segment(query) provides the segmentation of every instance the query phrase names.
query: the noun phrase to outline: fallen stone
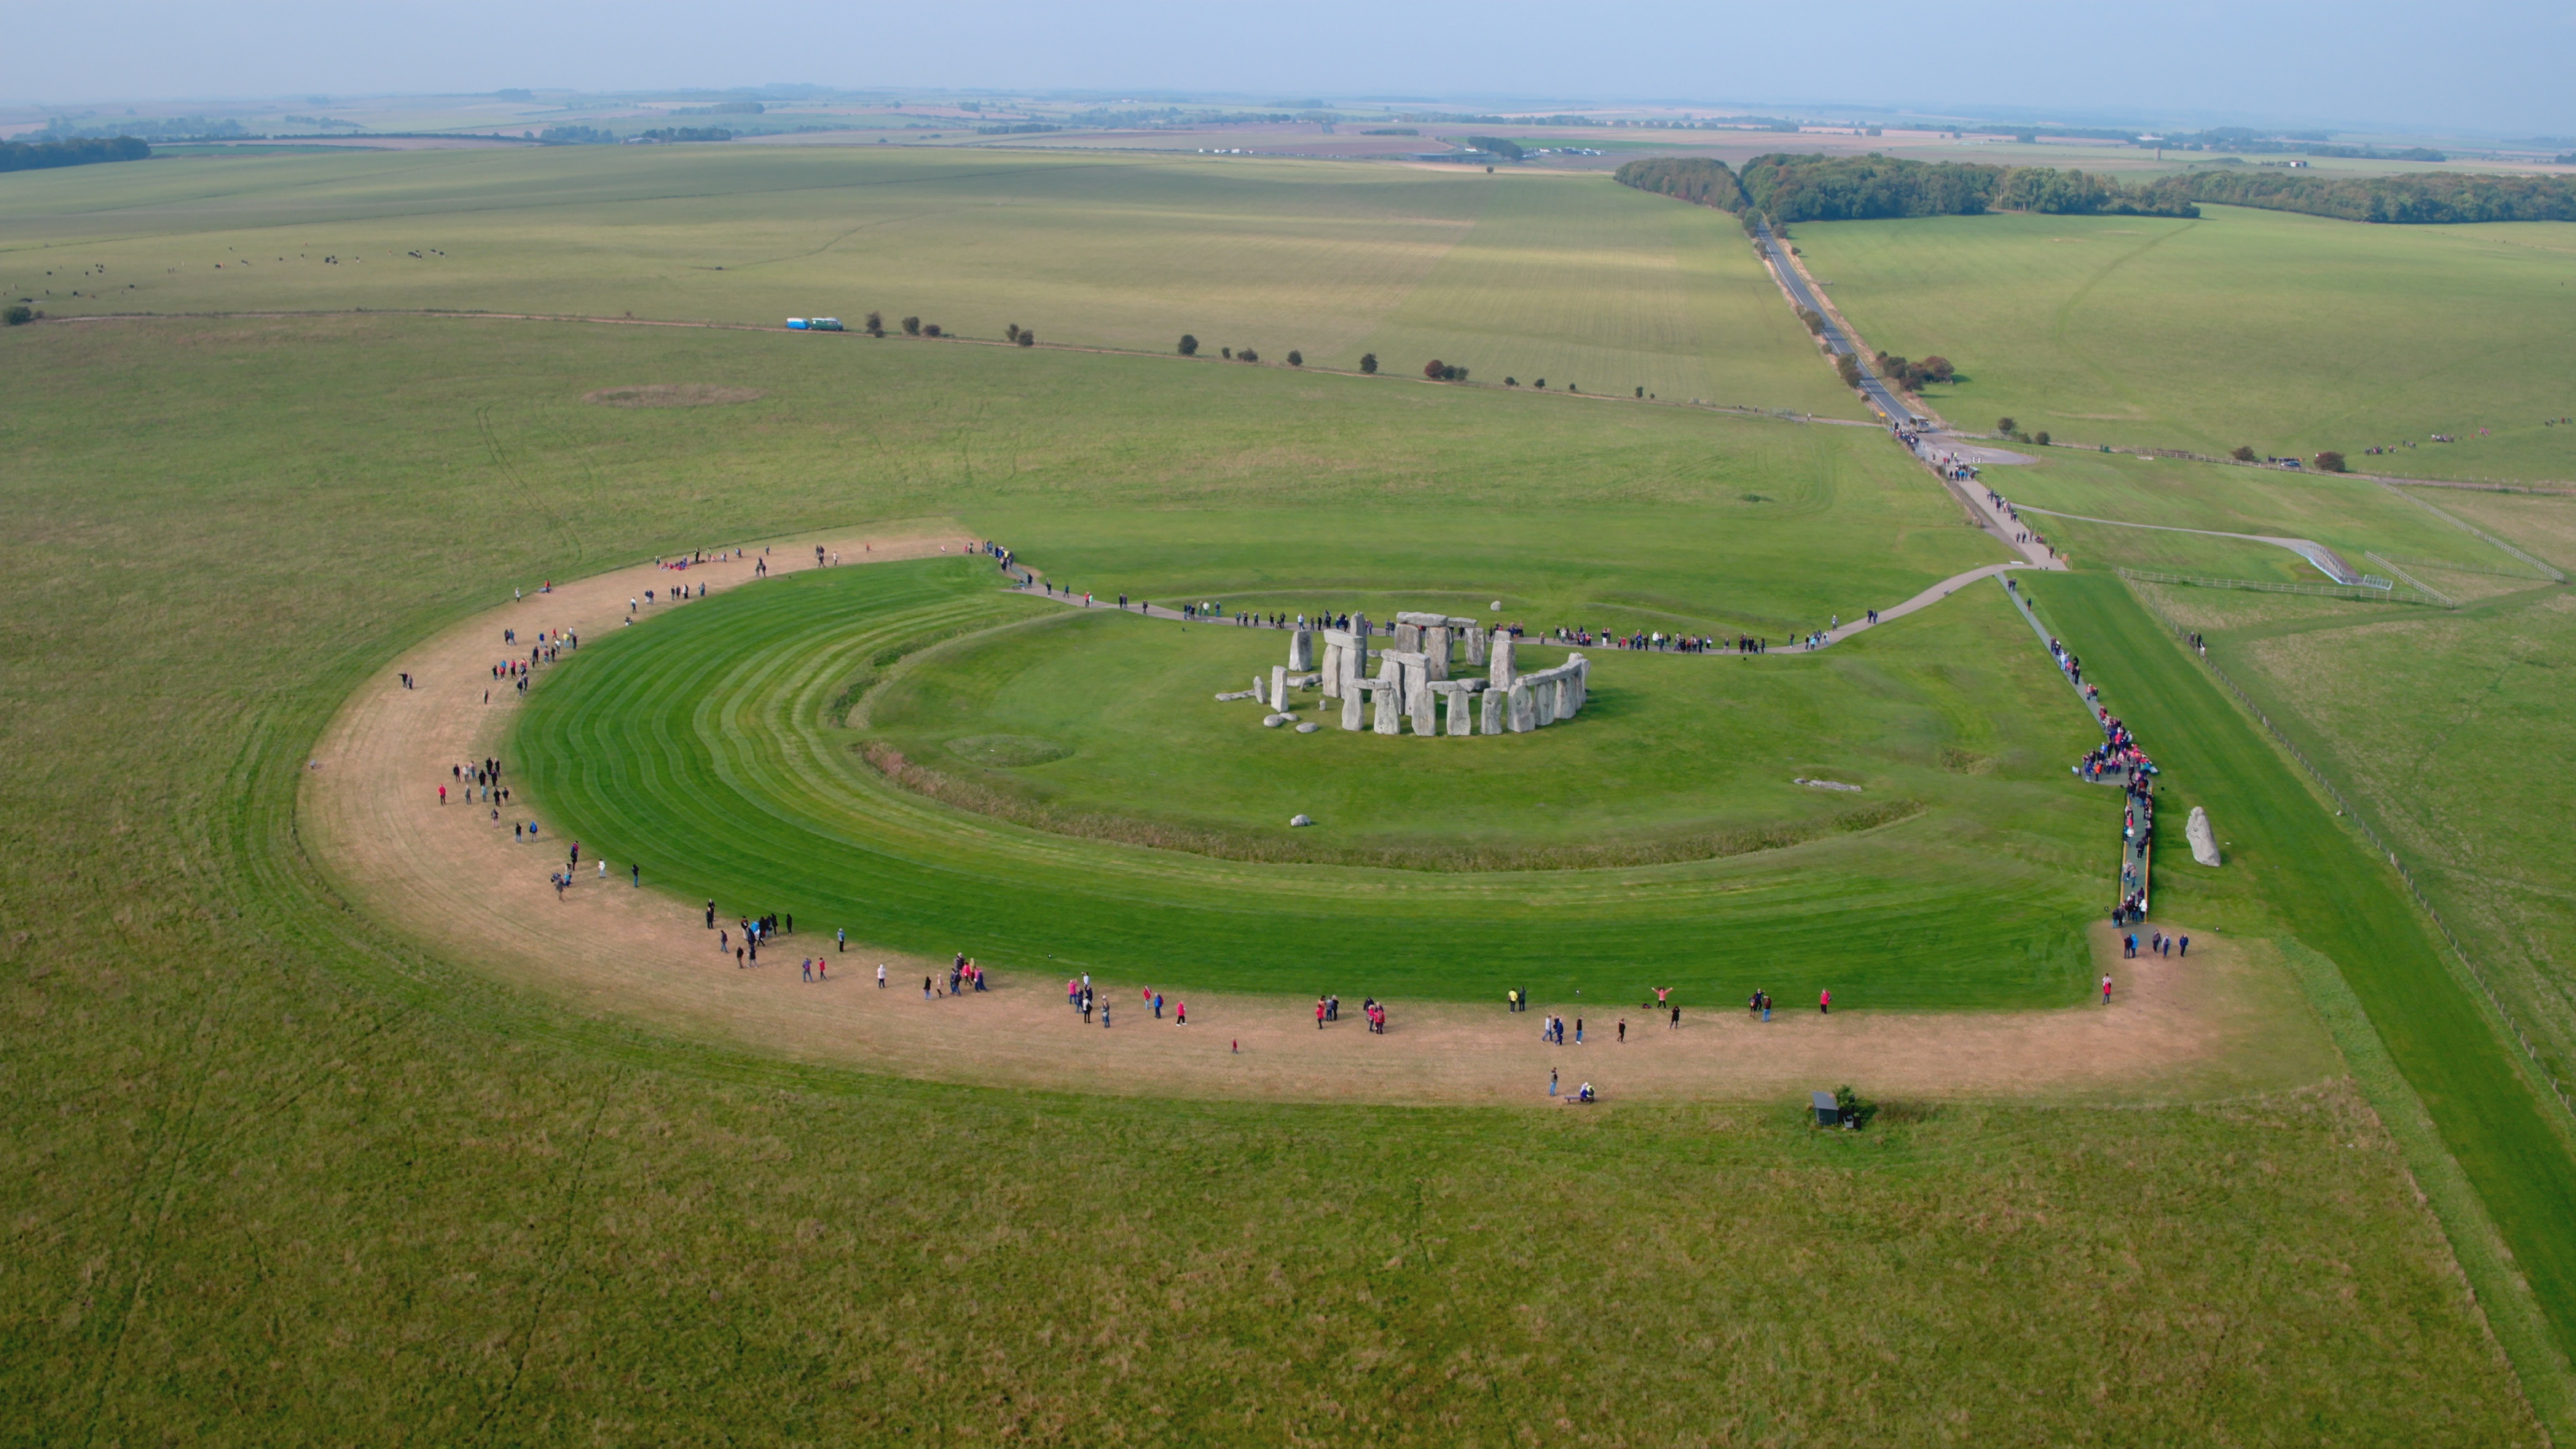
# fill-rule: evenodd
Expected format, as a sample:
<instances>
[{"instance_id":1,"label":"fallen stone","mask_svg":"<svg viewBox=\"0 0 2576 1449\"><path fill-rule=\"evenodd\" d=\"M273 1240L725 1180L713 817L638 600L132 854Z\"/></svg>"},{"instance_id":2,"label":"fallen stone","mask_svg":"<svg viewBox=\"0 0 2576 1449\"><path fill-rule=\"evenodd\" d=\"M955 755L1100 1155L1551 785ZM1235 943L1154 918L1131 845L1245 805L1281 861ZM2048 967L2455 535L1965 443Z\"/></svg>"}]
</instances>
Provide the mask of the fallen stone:
<instances>
[{"instance_id":1,"label":"fallen stone","mask_svg":"<svg viewBox=\"0 0 2576 1449\"><path fill-rule=\"evenodd\" d=\"M1316 733L1322 726L1314 722L1308 721L1299 723L1295 727L1295 732L1302 734Z\"/></svg>"},{"instance_id":2,"label":"fallen stone","mask_svg":"<svg viewBox=\"0 0 2576 1449\"><path fill-rule=\"evenodd\" d=\"M1809 787L1837 791L1860 792L1863 787L1853 784L1817 779L1798 777L1793 782Z\"/></svg>"},{"instance_id":3,"label":"fallen stone","mask_svg":"<svg viewBox=\"0 0 2576 1449\"><path fill-rule=\"evenodd\" d=\"M1296 828L1312 826L1314 822L1306 814L1300 813L1292 817L1289 823L1291 828Z\"/></svg>"},{"instance_id":4,"label":"fallen stone","mask_svg":"<svg viewBox=\"0 0 2576 1449\"><path fill-rule=\"evenodd\" d=\"M2195 862L2203 866L2216 867L2224 863L2211 824L2204 808L2196 805L2191 810L2187 821L2186 836Z\"/></svg>"},{"instance_id":5,"label":"fallen stone","mask_svg":"<svg viewBox=\"0 0 2576 1449\"><path fill-rule=\"evenodd\" d=\"M1269 728L1276 728L1290 721L1289 717L1284 715L1274 713L1266 716L1262 722L1263 726Z\"/></svg>"},{"instance_id":6,"label":"fallen stone","mask_svg":"<svg viewBox=\"0 0 2576 1449\"><path fill-rule=\"evenodd\" d=\"M1232 692L1218 693L1213 697L1220 702L1230 702L1258 698L1258 692L1248 690Z\"/></svg>"}]
</instances>

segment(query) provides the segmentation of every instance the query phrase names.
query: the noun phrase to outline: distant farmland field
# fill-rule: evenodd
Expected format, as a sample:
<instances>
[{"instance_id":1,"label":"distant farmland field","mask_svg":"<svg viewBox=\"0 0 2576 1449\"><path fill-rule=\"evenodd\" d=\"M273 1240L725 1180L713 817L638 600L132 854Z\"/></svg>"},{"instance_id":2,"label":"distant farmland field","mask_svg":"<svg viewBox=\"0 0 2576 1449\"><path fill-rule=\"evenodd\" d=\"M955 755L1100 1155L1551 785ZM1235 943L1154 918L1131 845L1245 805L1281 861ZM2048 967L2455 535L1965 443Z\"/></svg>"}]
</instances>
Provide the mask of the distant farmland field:
<instances>
[{"instance_id":1,"label":"distant farmland field","mask_svg":"<svg viewBox=\"0 0 2576 1449\"><path fill-rule=\"evenodd\" d=\"M2576 385L2564 360L2565 339L2576 330L2576 224L2380 226L2213 206L2200 221L2007 215L1797 225L1795 238L1813 272L1872 346L1907 356L1947 355L1969 379L1929 399L1958 426L1985 430L2002 414L2063 441L2169 446L2220 454L2241 445L2265 455L2344 451L2355 467L2408 476L2576 480L2576 426L2544 424L2576 413ZM2363 449L2412 441L2418 446L2376 458Z\"/></svg>"},{"instance_id":2,"label":"distant farmland field","mask_svg":"<svg viewBox=\"0 0 2576 1449\"><path fill-rule=\"evenodd\" d=\"M1372 350L1389 372L1416 373L1435 356L1489 382L1548 380L1550 386L1866 417L1821 363L1729 217L1637 194L1602 177L1438 171L1337 162L1020 152L842 148L642 148L184 159L11 178L9 246L0 252L0 292L36 298L51 314L413 308L548 312L775 325L789 315L916 317L954 334L995 339L1017 323L1047 342L1168 352L1188 332L1211 358L1248 347L1272 365L1298 350L1309 365L1350 368Z\"/></svg>"}]
</instances>

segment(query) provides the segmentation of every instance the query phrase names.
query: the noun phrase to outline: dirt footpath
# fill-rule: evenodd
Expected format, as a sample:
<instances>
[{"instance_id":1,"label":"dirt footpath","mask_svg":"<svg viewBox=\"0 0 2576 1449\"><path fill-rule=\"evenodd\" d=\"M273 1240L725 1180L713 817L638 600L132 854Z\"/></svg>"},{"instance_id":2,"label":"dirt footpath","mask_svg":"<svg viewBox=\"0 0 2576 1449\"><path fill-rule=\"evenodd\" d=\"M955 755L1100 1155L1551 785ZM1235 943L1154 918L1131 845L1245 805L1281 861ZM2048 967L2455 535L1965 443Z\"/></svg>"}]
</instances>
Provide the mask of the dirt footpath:
<instances>
[{"instance_id":1,"label":"dirt footpath","mask_svg":"<svg viewBox=\"0 0 2576 1449\"><path fill-rule=\"evenodd\" d=\"M547 879L567 844L550 830L542 846L514 843L511 811L464 803L448 769L495 753L520 697L490 668L541 630L568 629L593 640L620 626L644 590L708 584L710 596L752 580L757 552L678 573L644 565L509 599L392 660L347 703L316 748L298 810L316 860L358 906L447 958L557 998L569 1008L759 1053L932 1079L1130 1094L1417 1103L1544 1102L1551 1067L1567 1089L1589 1080L1606 1099L1793 1099L1846 1081L1875 1096L2165 1099L2228 1094L2311 1079L2333 1068L2291 986L2264 953L2194 931L2190 960L2119 960L2116 933L2096 927L2095 952L2115 980L2114 1002L2046 1012L1905 1014L1842 1010L1820 1017L1813 1002L1785 1002L1766 1025L1737 1004L1687 1000L1678 1031L1648 1006L1583 1008L1584 1045L1541 1043L1545 1005L1518 1016L1491 1005L1394 1003L1388 1035L1370 1035L1352 999L1340 1021L1318 1031L1309 1000L1171 991L1190 1011L1186 1027L1145 1010L1142 980L1098 980L1113 1026L1081 1025L1058 979L998 968L991 992L923 999L923 979L946 965L855 943L839 954L822 933L779 938L754 969L738 969L703 925L703 901L629 886L616 842L586 842L579 883L559 900ZM772 543L769 564L781 573L812 567L817 543L849 566L962 551L966 535L926 525ZM804 983L798 961L824 955L829 981Z\"/></svg>"}]
</instances>

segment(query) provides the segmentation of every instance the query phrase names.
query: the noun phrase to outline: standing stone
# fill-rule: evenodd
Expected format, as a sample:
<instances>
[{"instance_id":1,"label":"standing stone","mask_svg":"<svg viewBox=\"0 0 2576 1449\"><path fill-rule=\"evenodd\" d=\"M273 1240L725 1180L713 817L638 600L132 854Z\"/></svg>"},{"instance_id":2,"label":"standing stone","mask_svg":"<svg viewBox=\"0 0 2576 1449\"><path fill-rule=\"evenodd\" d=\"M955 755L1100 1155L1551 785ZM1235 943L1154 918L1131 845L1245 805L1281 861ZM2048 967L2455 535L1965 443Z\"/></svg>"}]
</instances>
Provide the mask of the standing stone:
<instances>
[{"instance_id":1,"label":"standing stone","mask_svg":"<svg viewBox=\"0 0 2576 1449\"><path fill-rule=\"evenodd\" d=\"M1472 706L1473 694L1465 688L1453 688L1446 692L1447 734L1453 737L1465 737L1473 734Z\"/></svg>"},{"instance_id":2,"label":"standing stone","mask_svg":"<svg viewBox=\"0 0 2576 1449\"><path fill-rule=\"evenodd\" d=\"M1344 653L1344 678L1355 688L1358 682L1368 677L1370 672L1370 653L1369 634L1365 620L1359 620L1350 636L1350 642Z\"/></svg>"},{"instance_id":3,"label":"standing stone","mask_svg":"<svg viewBox=\"0 0 2576 1449\"><path fill-rule=\"evenodd\" d=\"M1340 697L1341 703L1341 725L1344 730L1356 732L1363 728L1363 693L1358 687L1345 681Z\"/></svg>"},{"instance_id":4,"label":"standing stone","mask_svg":"<svg viewBox=\"0 0 2576 1449\"><path fill-rule=\"evenodd\" d=\"M1451 631L1443 625L1426 627L1423 631L1422 650L1426 656L1428 677L1435 680L1447 680L1450 676Z\"/></svg>"},{"instance_id":5,"label":"standing stone","mask_svg":"<svg viewBox=\"0 0 2576 1449\"><path fill-rule=\"evenodd\" d=\"M1312 630L1298 626L1291 635L1286 668L1291 671L1303 673L1314 669L1314 636Z\"/></svg>"},{"instance_id":6,"label":"standing stone","mask_svg":"<svg viewBox=\"0 0 2576 1449\"><path fill-rule=\"evenodd\" d=\"M1531 700L1532 727L1543 729L1553 724L1557 719L1558 677L1553 671L1544 671L1540 674L1529 676L1516 688L1516 693L1525 688Z\"/></svg>"},{"instance_id":7,"label":"standing stone","mask_svg":"<svg viewBox=\"0 0 2576 1449\"><path fill-rule=\"evenodd\" d=\"M1404 622L1400 620L1394 627L1393 649L1410 653L1421 649L1421 625Z\"/></svg>"},{"instance_id":8,"label":"standing stone","mask_svg":"<svg viewBox=\"0 0 2576 1449\"><path fill-rule=\"evenodd\" d=\"M1514 733L1528 732L1536 727L1533 721L1533 702L1530 689L1524 684L1515 682L1508 691L1508 713L1507 728Z\"/></svg>"},{"instance_id":9,"label":"standing stone","mask_svg":"<svg viewBox=\"0 0 2576 1449\"><path fill-rule=\"evenodd\" d=\"M1489 690L1480 695L1479 731L1485 735L1498 735L1505 732L1508 707L1508 696L1504 692Z\"/></svg>"},{"instance_id":10,"label":"standing stone","mask_svg":"<svg viewBox=\"0 0 2576 1449\"><path fill-rule=\"evenodd\" d=\"M1578 652L1570 656L1568 662L1573 668L1572 681L1573 687L1571 707L1565 712L1569 715L1579 712L1588 700L1589 659Z\"/></svg>"},{"instance_id":11,"label":"standing stone","mask_svg":"<svg viewBox=\"0 0 2576 1449\"><path fill-rule=\"evenodd\" d=\"M1340 698L1340 646L1328 641L1324 646L1322 667L1320 677L1320 687L1326 696Z\"/></svg>"},{"instance_id":12,"label":"standing stone","mask_svg":"<svg viewBox=\"0 0 2576 1449\"><path fill-rule=\"evenodd\" d=\"M1287 676L1288 672L1285 666L1273 665L1270 678L1270 701L1273 707L1284 711L1288 706L1288 689Z\"/></svg>"},{"instance_id":13,"label":"standing stone","mask_svg":"<svg viewBox=\"0 0 2576 1449\"><path fill-rule=\"evenodd\" d=\"M1436 697L1425 671L1417 666L1407 669L1407 700L1414 733L1418 736L1430 736L1437 733L1435 717Z\"/></svg>"},{"instance_id":14,"label":"standing stone","mask_svg":"<svg viewBox=\"0 0 2576 1449\"><path fill-rule=\"evenodd\" d=\"M1484 666L1488 661L1488 636L1481 624L1470 621L1465 628L1465 643L1466 663L1470 666Z\"/></svg>"},{"instance_id":15,"label":"standing stone","mask_svg":"<svg viewBox=\"0 0 2576 1449\"><path fill-rule=\"evenodd\" d=\"M1552 713L1554 720L1572 719L1576 708L1577 681L1574 671L1569 670L1555 681Z\"/></svg>"},{"instance_id":16,"label":"standing stone","mask_svg":"<svg viewBox=\"0 0 2576 1449\"><path fill-rule=\"evenodd\" d=\"M1271 699L1265 692L1265 681L1257 674L1253 679L1250 695L1256 702L1271 703Z\"/></svg>"},{"instance_id":17,"label":"standing stone","mask_svg":"<svg viewBox=\"0 0 2576 1449\"><path fill-rule=\"evenodd\" d=\"M1515 641L1509 634L1496 634L1491 643L1489 667L1490 688L1507 690L1516 678L1515 657Z\"/></svg>"},{"instance_id":18,"label":"standing stone","mask_svg":"<svg viewBox=\"0 0 2576 1449\"><path fill-rule=\"evenodd\" d=\"M2208 817L2203 807L2195 805L2191 810L2187 822L2186 834L2194 861L2202 866L2215 867L2222 865L2222 858Z\"/></svg>"},{"instance_id":19,"label":"standing stone","mask_svg":"<svg viewBox=\"0 0 2576 1449\"><path fill-rule=\"evenodd\" d=\"M1381 674L1366 685L1374 697L1373 729L1382 736L1399 734L1404 710L1402 668L1393 658L1381 655Z\"/></svg>"}]
</instances>

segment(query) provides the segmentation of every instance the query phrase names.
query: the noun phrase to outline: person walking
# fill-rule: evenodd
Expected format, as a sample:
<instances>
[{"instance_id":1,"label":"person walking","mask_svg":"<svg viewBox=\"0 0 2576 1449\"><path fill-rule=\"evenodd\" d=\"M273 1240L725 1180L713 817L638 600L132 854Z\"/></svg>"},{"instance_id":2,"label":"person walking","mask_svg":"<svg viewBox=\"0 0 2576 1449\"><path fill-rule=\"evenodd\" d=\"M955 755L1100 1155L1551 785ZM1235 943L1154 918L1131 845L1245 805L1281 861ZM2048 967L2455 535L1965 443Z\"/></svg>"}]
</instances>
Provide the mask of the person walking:
<instances>
[{"instance_id":1,"label":"person walking","mask_svg":"<svg viewBox=\"0 0 2576 1449\"><path fill-rule=\"evenodd\" d=\"M1552 1099L1559 1095L1559 1081L1558 1070L1552 1067L1548 1087L1548 1094Z\"/></svg>"},{"instance_id":2,"label":"person walking","mask_svg":"<svg viewBox=\"0 0 2576 1449\"><path fill-rule=\"evenodd\" d=\"M1819 1001L1820 1014L1830 1014L1831 994L1829 989L1820 990Z\"/></svg>"},{"instance_id":3,"label":"person walking","mask_svg":"<svg viewBox=\"0 0 2576 1449\"><path fill-rule=\"evenodd\" d=\"M1627 1024L1623 1018L1617 1023L1617 1044L1624 1044L1627 1028Z\"/></svg>"},{"instance_id":4,"label":"person walking","mask_svg":"<svg viewBox=\"0 0 2576 1449\"><path fill-rule=\"evenodd\" d=\"M876 970L876 981L879 989L883 989L886 985L887 975L887 969L885 963L880 963Z\"/></svg>"},{"instance_id":5,"label":"person walking","mask_svg":"<svg viewBox=\"0 0 2576 1449\"><path fill-rule=\"evenodd\" d=\"M932 1000L933 984L933 978L926 974L922 988L925 1002Z\"/></svg>"},{"instance_id":6,"label":"person walking","mask_svg":"<svg viewBox=\"0 0 2576 1449\"><path fill-rule=\"evenodd\" d=\"M2107 973L2101 979L2100 984L2103 1004L2107 1006L2110 1002L2113 990L2113 977Z\"/></svg>"},{"instance_id":7,"label":"person walking","mask_svg":"<svg viewBox=\"0 0 2576 1449\"><path fill-rule=\"evenodd\" d=\"M1186 1024L1187 1020L1185 1000L1175 1002L1175 1024Z\"/></svg>"}]
</instances>

